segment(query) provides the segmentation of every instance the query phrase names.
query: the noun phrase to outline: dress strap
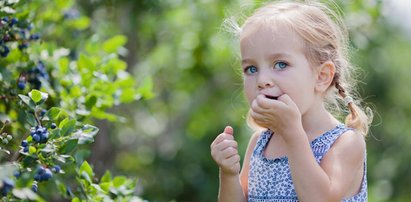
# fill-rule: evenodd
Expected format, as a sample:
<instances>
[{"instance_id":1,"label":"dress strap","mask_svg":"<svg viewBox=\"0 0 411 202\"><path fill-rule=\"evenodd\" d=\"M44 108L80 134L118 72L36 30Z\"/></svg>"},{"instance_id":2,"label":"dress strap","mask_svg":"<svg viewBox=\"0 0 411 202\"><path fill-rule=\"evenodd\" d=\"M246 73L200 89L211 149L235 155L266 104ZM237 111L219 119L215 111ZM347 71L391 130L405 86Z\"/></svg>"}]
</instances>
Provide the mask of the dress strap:
<instances>
[{"instance_id":1,"label":"dress strap","mask_svg":"<svg viewBox=\"0 0 411 202\"><path fill-rule=\"evenodd\" d=\"M340 136L346 132L347 131L352 130L354 129L346 127L344 124L339 124L333 129L329 131L318 137L311 142L311 147L314 155L318 163L322 160L323 157L328 151Z\"/></svg>"},{"instance_id":2,"label":"dress strap","mask_svg":"<svg viewBox=\"0 0 411 202\"><path fill-rule=\"evenodd\" d=\"M270 139L273 133L272 131L268 129L269 130L262 131L258 139L254 150L253 155L261 155Z\"/></svg>"}]
</instances>

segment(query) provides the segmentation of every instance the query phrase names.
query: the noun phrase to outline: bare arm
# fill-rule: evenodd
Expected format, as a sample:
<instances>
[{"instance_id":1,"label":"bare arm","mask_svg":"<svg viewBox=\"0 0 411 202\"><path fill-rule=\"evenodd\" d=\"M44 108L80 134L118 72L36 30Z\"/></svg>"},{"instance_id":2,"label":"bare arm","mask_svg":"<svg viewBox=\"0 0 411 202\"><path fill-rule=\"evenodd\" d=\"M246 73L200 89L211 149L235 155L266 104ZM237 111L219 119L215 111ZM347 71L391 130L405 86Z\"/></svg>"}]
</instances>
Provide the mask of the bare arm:
<instances>
[{"instance_id":1,"label":"bare arm","mask_svg":"<svg viewBox=\"0 0 411 202\"><path fill-rule=\"evenodd\" d=\"M240 168L240 157L238 154L237 143L234 139L233 133L233 129L229 126L224 128L224 132L218 135L211 145L211 153L212 157L219 167L220 180L218 202L233 202L237 201L240 202L246 201L244 196L240 182L239 176Z\"/></svg>"},{"instance_id":2,"label":"bare arm","mask_svg":"<svg viewBox=\"0 0 411 202\"><path fill-rule=\"evenodd\" d=\"M249 160L253 149L255 145L254 135L251 139L248 146L243 164L243 168L240 175L239 172L239 158L237 148L237 144L233 138L232 133L232 129L227 130L227 126L223 133L218 136L214 141L211 146L211 153L213 158L219 166L220 178L219 192L218 201L223 202L244 202L248 200L246 195L247 191L248 176Z\"/></svg>"},{"instance_id":3,"label":"bare arm","mask_svg":"<svg viewBox=\"0 0 411 202\"><path fill-rule=\"evenodd\" d=\"M365 144L363 136L352 131L348 131L341 136L334 144L322 161L320 166L316 161L311 150L308 139L305 133L300 134L299 137L287 142L288 150L287 149L292 178L297 194L300 201L340 201L344 198L352 195L358 191L358 188L361 184L359 178L362 179ZM355 188L352 187L355 181L357 183Z\"/></svg>"},{"instance_id":4,"label":"bare arm","mask_svg":"<svg viewBox=\"0 0 411 202\"><path fill-rule=\"evenodd\" d=\"M292 178L296 192L300 201L326 201L324 202L339 201L346 196L350 196L357 192L362 178L365 147L365 142L362 135L351 131L344 133L334 144L324 157L320 166L316 161L312 152L307 135L302 126L302 116L297 106L287 94L283 94L276 100L267 99L262 95L258 95L251 105L251 110L250 114L257 124L271 129L283 138L286 147ZM351 186L355 183L356 187Z\"/></svg>"},{"instance_id":5,"label":"bare arm","mask_svg":"<svg viewBox=\"0 0 411 202\"><path fill-rule=\"evenodd\" d=\"M250 140L246 151L242 169L240 174L240 178L243 191L246 198L248 198L248 176L249 172L251 155L252 155L254 149L259 136L261 132L259 131L258 131L254 133Z\"/></svg>"}]
</instances>

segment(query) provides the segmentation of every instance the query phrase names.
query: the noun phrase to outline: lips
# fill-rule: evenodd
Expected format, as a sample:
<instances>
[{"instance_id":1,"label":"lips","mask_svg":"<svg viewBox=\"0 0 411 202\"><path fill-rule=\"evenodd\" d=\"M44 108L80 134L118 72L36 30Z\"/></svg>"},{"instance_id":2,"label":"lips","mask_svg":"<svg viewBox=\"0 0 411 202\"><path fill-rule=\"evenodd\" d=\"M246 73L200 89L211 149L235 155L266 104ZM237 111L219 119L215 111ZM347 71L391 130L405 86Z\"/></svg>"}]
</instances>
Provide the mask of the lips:
<instances>
[{"instance_id":1,"label":"lips","mask_svg":"<svg viewBox=\"0 0 411 202\"><path fill-rule=\"evenodd\" d=\"M266 98L274 100L277 100L279 96L265 95L264 95Z\"/></svg>"}]
</instances>

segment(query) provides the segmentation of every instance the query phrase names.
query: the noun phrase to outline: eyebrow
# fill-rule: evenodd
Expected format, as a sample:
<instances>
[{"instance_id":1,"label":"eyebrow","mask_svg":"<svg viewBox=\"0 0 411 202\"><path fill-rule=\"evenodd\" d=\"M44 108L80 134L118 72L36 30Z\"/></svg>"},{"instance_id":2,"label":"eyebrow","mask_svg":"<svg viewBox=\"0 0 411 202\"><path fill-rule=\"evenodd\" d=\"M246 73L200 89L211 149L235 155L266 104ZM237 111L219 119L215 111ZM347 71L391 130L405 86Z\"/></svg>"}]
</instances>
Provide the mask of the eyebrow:
<instances>
[{"instance_id":1,"label":"eyebrow","mask_svg":"<svg viewBox=\"0 0 411 202\"><path fill-rule=\"evenodd\" d=\"M273 54L268 55L267 59L268 58L271 59L286 58L292 58L292 55L287 53L277 53ZM252 63L253 63L253 59L245 58L247 59L242 59L241 64Z\"/></svg>"}]
</instances>

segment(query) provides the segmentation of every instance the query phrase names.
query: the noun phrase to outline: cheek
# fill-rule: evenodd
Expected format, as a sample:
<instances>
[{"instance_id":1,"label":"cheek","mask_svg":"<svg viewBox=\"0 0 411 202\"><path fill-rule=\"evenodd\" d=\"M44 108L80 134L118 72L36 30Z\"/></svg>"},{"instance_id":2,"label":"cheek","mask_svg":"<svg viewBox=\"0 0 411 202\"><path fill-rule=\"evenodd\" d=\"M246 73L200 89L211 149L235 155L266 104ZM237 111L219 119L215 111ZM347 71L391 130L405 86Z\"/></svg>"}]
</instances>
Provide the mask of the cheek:
<instances>
[{"instance_id":1,"label":"cheek","mask_svg":"<svg viewBox=\"0 0 411 202\"><path fill-rule=\"evenodd\" d=\"M251 84L251 82L244 80L244 93L246 98L250 105L252 101L253 101L256 96L256 91L254 85Z\"/></svg>"}]
</instances>

